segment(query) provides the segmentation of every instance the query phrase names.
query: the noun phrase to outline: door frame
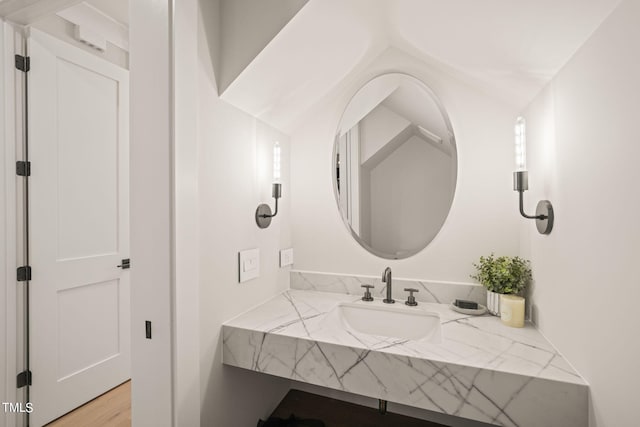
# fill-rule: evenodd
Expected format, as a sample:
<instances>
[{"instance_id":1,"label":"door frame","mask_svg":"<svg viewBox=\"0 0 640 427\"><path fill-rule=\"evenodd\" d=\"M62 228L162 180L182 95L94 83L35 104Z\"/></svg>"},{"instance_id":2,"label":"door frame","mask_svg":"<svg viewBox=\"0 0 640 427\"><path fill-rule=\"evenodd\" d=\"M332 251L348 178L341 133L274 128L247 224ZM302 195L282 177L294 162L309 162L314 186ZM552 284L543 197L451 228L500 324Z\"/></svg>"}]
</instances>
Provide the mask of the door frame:
<instances>
[{"instance_id":1,"label":"door frame","mask_svg":"<svg viewBox=\"0 0 640 427\"><path fill-rule=\"evenodd\" d=\"M0 234L5 244L0 249L3 259L0 263L0 274L4 279L5 285L0 293L0 303L5 314L0 320L1 335L6 346L6 351L0 358L2 365L2 375L4 387L0 390L2 402L21 402L23 393L16 387L15 379L18 372L24 369L24 365L18 362L22 357L23 350L19 343L19 337L22 332L23 323L18 321L18 316L22 313L18 306L21 300L18 290L19 285L16 279L16 268L22 260L21 244L17 237L22 231L22 223L19 213L21 208L16 201L21 195L20 183L15 173L15 162L23 148L22 121L22 100L18 99L16 93L22 82L13 62L14 53L22 53L21 48L25 42L21 29L2 19L0 54L1 77L0 90L3 100L0 106L1 115L0 119L4 126L4 131L0 137L3 142L0 157L4 171L0 176L0 192L2 196L0 216L2 228ZM2 420L9 426L23 426L23 416L2 410Z\"/></svg>"},{"instance_id":2,"label":"door frame","mask_svg":"<svg viewBox=\"0 0 640 427\"><path fill-rule=\"evenodd\" d=\"M10 220L8 216L10 205L7 189L8 162L10 146L3 143L0 152L0 170L4 171L0 176L0 242L4 242L0 247L0 277L4 278L5 286L0 291L0 306L3 314L0 318L0 341L7 349L10 338L10 332L7 326L9 315L7 303L11 283L7 274L8 270L7 265L11 265L10 247L14 247L13 242L7 241ZM5 24L3 20L0 30L0 100L0 129L4 129L1 138L4 143L8 130L6 123L6 109L5 104L9 103L6 96L5 65ZM7 380L9 371L7 353L0 353L0 384L5 384L0 389L0 401L9 402L10 390ZM5 423L9 420L5 414Z\"/></svg>"},{"instance_id":3,"label":"door frame","mask_svg":"<svg viewBox=\"0 0 640 427\"><path fill-rule=\"evenodd\" d=\"M197 185L197 142L193 137L195 115L177 114L187 107L197 109L195 80L191 78L198 65L197 51L191 43L196 40L198 0L167 0L162 4L155 0L134 0L135 10L131 12L132 36L129 50L136 55L130 65L131 106L130 111L131 136L130 140L131 194L131 238L132 267L131 271L132 345L132 415L134 424L145 425L152 419L159 426L198 426L200 417L198 282L198 256L185 256L198 251L197 213L186 215L187 208L197 206L197 193L192 194L192 187L182 191L185 185ZM7 172L0 178L0 184L6 191L4 199L6 203L0 217L0 227L5 226L6 248L0 250L6 264L0 263L0 274L7 279L6 293L0 292L0 304L6 308L6 318L0 320L0 327L7 341L7 352L0 357L7 385L6 390L0 390L3 401L18 401L19 391L12 380L18 371L17 305L19 296L14 291L17 243L10 232L18 227L16 199L17 178L14 172L17 146L15 113L19 105L7 95L15 93L14 46L8 43L8 38L20 38L21 27L3 22L4 40L3 59L0 63L4 74L5 105L2 114L6 124L0 158ZM153 229L154 240L148 240L149 229L155 225L145 219L159 215L163 217L160 229ZM20 426L23 418L0 414L0 424ZM158 263L168 265L168 272L159 281L152 279ZM153 340L145 340L143 319L153 321ZM54 0L40 0L29 6L33 12L37 6L49 11ZM146 205L132 203L136 196L145 195ZM184 51L175 48L174 44L191 47ZM145 180L144 173L154 176L156 181ZM176 256L176 239L180 248L180 257ZM176 278L180 279L181 287L176 287ZM142 76L154 76L146 81Z\"/></svg>"}]
</instances>

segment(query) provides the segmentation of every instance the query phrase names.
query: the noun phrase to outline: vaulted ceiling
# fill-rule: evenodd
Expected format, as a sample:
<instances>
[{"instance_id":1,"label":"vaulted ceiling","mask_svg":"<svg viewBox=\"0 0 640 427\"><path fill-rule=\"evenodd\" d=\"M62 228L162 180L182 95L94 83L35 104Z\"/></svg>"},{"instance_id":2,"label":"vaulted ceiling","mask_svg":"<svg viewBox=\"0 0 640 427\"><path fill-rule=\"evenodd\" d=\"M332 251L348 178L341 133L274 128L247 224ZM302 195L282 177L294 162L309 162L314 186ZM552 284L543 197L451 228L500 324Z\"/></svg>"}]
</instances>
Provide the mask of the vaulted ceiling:
<instances>
[{"instance_id":1,"label":"vaulted ceiling","mask_svg":"<svg viewBox=\"0 0 640 427\"><path fill-rule=\"evenodd\" d=\"M224 74L225 62L233 63L240 44L237 39L240 35L222 31L218 75L225 74L226 82L219 81L219 91L223 99L285 131L295 127L297 119L343 79L392 47L430 63L437 63L462 75L480 89L518 108L524 108L550 80L617 6L621 0L538 0L534 1L494 0L319 0L300 1L283 0L289 7L278 25L273 24L259 43L253 42L253 53L236 72ZM222 0L220 18L225 26L237 28L238 3L234 3L236 17L225 15L225 7L238 0ZM251 0L243 0L247 15L251 15ZM234 46L234 51L224 48L229 44Z\"/></svg>"},{"instance_id":2,"label":"vaulted ceiling","mask_svg":"<svg viewBox=\"0 0 640 427\"><path fill-rule=\"evenodd\" d=\"M29 26L65 10L76 9L75 16L80 10L86 18L88 8L92 9L94 16L89 17L89 19L95 19L95 13L99 14L124 28L128 28L129 22L129 0L88 0L84 1L80 0L0 0L0 17L21 25Z\"/></svg>"},{"instance_id":3,"label":"vaulted ceiling","mask_svg":"<svg viewBox=\"0 0 640 427\"><path fill-rule=\"evenodd\" d=\"M222 99L284 131L290 131L308 111L341 82L355 73L362 72L369 63L391 49L396 49L432 65L438 66L516 108L524 108L619 4L620 0L291 0L200 0L201 9L216 8L215 19L206 23L212 30L219 45L214 51L218 89ZM17 22L29 23L48 11L41 6L35 9L36 0L0 0L0 14ZM124 24L128 23L127 0L87 0L91 5ZM73 5L80 0L47 0L53 12L66 4Z\"/></svg>"}]
</instances>

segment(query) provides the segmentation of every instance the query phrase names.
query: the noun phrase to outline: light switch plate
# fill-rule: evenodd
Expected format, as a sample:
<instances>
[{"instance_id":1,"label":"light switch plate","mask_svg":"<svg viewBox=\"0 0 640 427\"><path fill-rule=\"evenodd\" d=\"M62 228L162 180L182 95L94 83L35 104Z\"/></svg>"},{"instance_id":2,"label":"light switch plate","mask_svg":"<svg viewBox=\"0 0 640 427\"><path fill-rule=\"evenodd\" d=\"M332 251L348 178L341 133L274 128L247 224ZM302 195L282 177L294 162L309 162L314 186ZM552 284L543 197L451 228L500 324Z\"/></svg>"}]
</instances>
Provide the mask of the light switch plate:
<instances>
[{"instance_id":1,"label":"light switch plate","mask_svg":"<svg viewBox=\"0 0 640 427\"><path fill-rule=\"evenodd\" d=\"M289 249L284 249L280 250L280 268L291 265L293 264L293 248L287 248Z\"/></svg>"},{"instance_id":2,"label":"light switch plate","mask_svg":"<svg viewBox=\"0 0 640 427\"><path fill-rule=\"evenodd\" d=\"M241 283L259 277L260 273L260 257L259 248L245 250L239 252L238 256L239 264L238 268L239 274L239 282Z\"/></svg>"}]
</instances>

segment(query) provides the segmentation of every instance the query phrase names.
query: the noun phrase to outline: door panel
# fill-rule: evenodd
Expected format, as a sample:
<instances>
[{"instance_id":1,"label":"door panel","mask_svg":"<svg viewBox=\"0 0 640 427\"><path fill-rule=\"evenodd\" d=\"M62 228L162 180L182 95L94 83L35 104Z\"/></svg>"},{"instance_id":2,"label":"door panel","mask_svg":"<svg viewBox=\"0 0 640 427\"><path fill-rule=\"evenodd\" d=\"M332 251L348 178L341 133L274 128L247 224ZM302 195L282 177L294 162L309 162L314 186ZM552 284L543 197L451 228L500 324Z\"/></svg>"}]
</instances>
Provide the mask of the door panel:
<instances>
[{"instance_id":1,"label":"door panel","mask_svg":"<svg viewBox=\"0 0 640 427\"><path fill-rule=\"evenodd\" d=\"M66 289L58 293L59 326L58 324L60 364L58 368L58 378L67 378L117 356L120 352L119 315L120 308L119 299L119 284L117 279L103 282ZM88 346L78 352L78 342L93 342L93 346ZM97 341L94 337L101 337Z\"/></svg>"},{"instance_id":2,"label":"door panel","mask_svg":"<svg viewBox=\"0 0 640 427\"><path fill-rule=\"evenodd\" d=\"M118 252L118 114L118 80L60 59L57 63L58 111L58 187L59 193L58 216L60 220L58 229L59 259L66 259Z\"/></svg>"},{"instance_id":3,"label":"door panel","mask_svg":"<svg viewBox=\"0 0 640 427\"><path fill-rule=\"evenodd\" d=\"M130 375L130 331L129 272L116 267L129 253L128 146L128 72L116 66L33 29L28 45L32 68L29 74L29 120L31 173L30 184L31 261L33 275L30 285L30 363L33 379L30 398L34 408L30 421L33 426L40 426L68 412L128 379Z\"/></svg>"}]
</instances>

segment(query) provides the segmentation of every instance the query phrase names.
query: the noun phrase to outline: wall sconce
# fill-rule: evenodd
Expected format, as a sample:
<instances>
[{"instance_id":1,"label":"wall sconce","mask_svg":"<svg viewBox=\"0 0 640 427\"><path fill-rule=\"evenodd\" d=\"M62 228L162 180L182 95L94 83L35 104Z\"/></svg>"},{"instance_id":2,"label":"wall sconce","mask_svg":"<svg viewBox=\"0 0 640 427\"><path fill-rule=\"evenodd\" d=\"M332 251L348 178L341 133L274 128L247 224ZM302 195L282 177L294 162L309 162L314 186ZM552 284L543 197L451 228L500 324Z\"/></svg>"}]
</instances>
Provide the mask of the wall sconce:
<instances>
[{"instance_id":1,"label":"wall sconce","mask_svg":"<svg viewBox=\"0 0 640 427\"><path fill-rule=\"evenodd\" d=\"M266 228L271 224L271 219L277 215L278 211L278 200L281 196L281 152L279 143L275 142L273 149L273 173L272 196L275 200L275 210L272 214L271 207L267 204L260 204L256 210L255 217L256 222L259 228Z\"/></svg>"},{"instance_id":2,"label":"wall sconce","mask_svg":"<svg viewBox=\"0 0 640 427\"><path fill-rule=\"evenodd\" d=\"M519 192L519 209L522 216L529 219L535 219L538 232L542 234L550 234L553 228L554 218L554 212L551 202L547 200L542 200L538 202L535 215L528 215L524 212L523 203L523 194L528 188L528 173L526 169L526 127L524 117L518 117L516 121L515 130L515 148L516 170L513 174L513 180L514 190Z\"/></svg>"}]
</instances>

